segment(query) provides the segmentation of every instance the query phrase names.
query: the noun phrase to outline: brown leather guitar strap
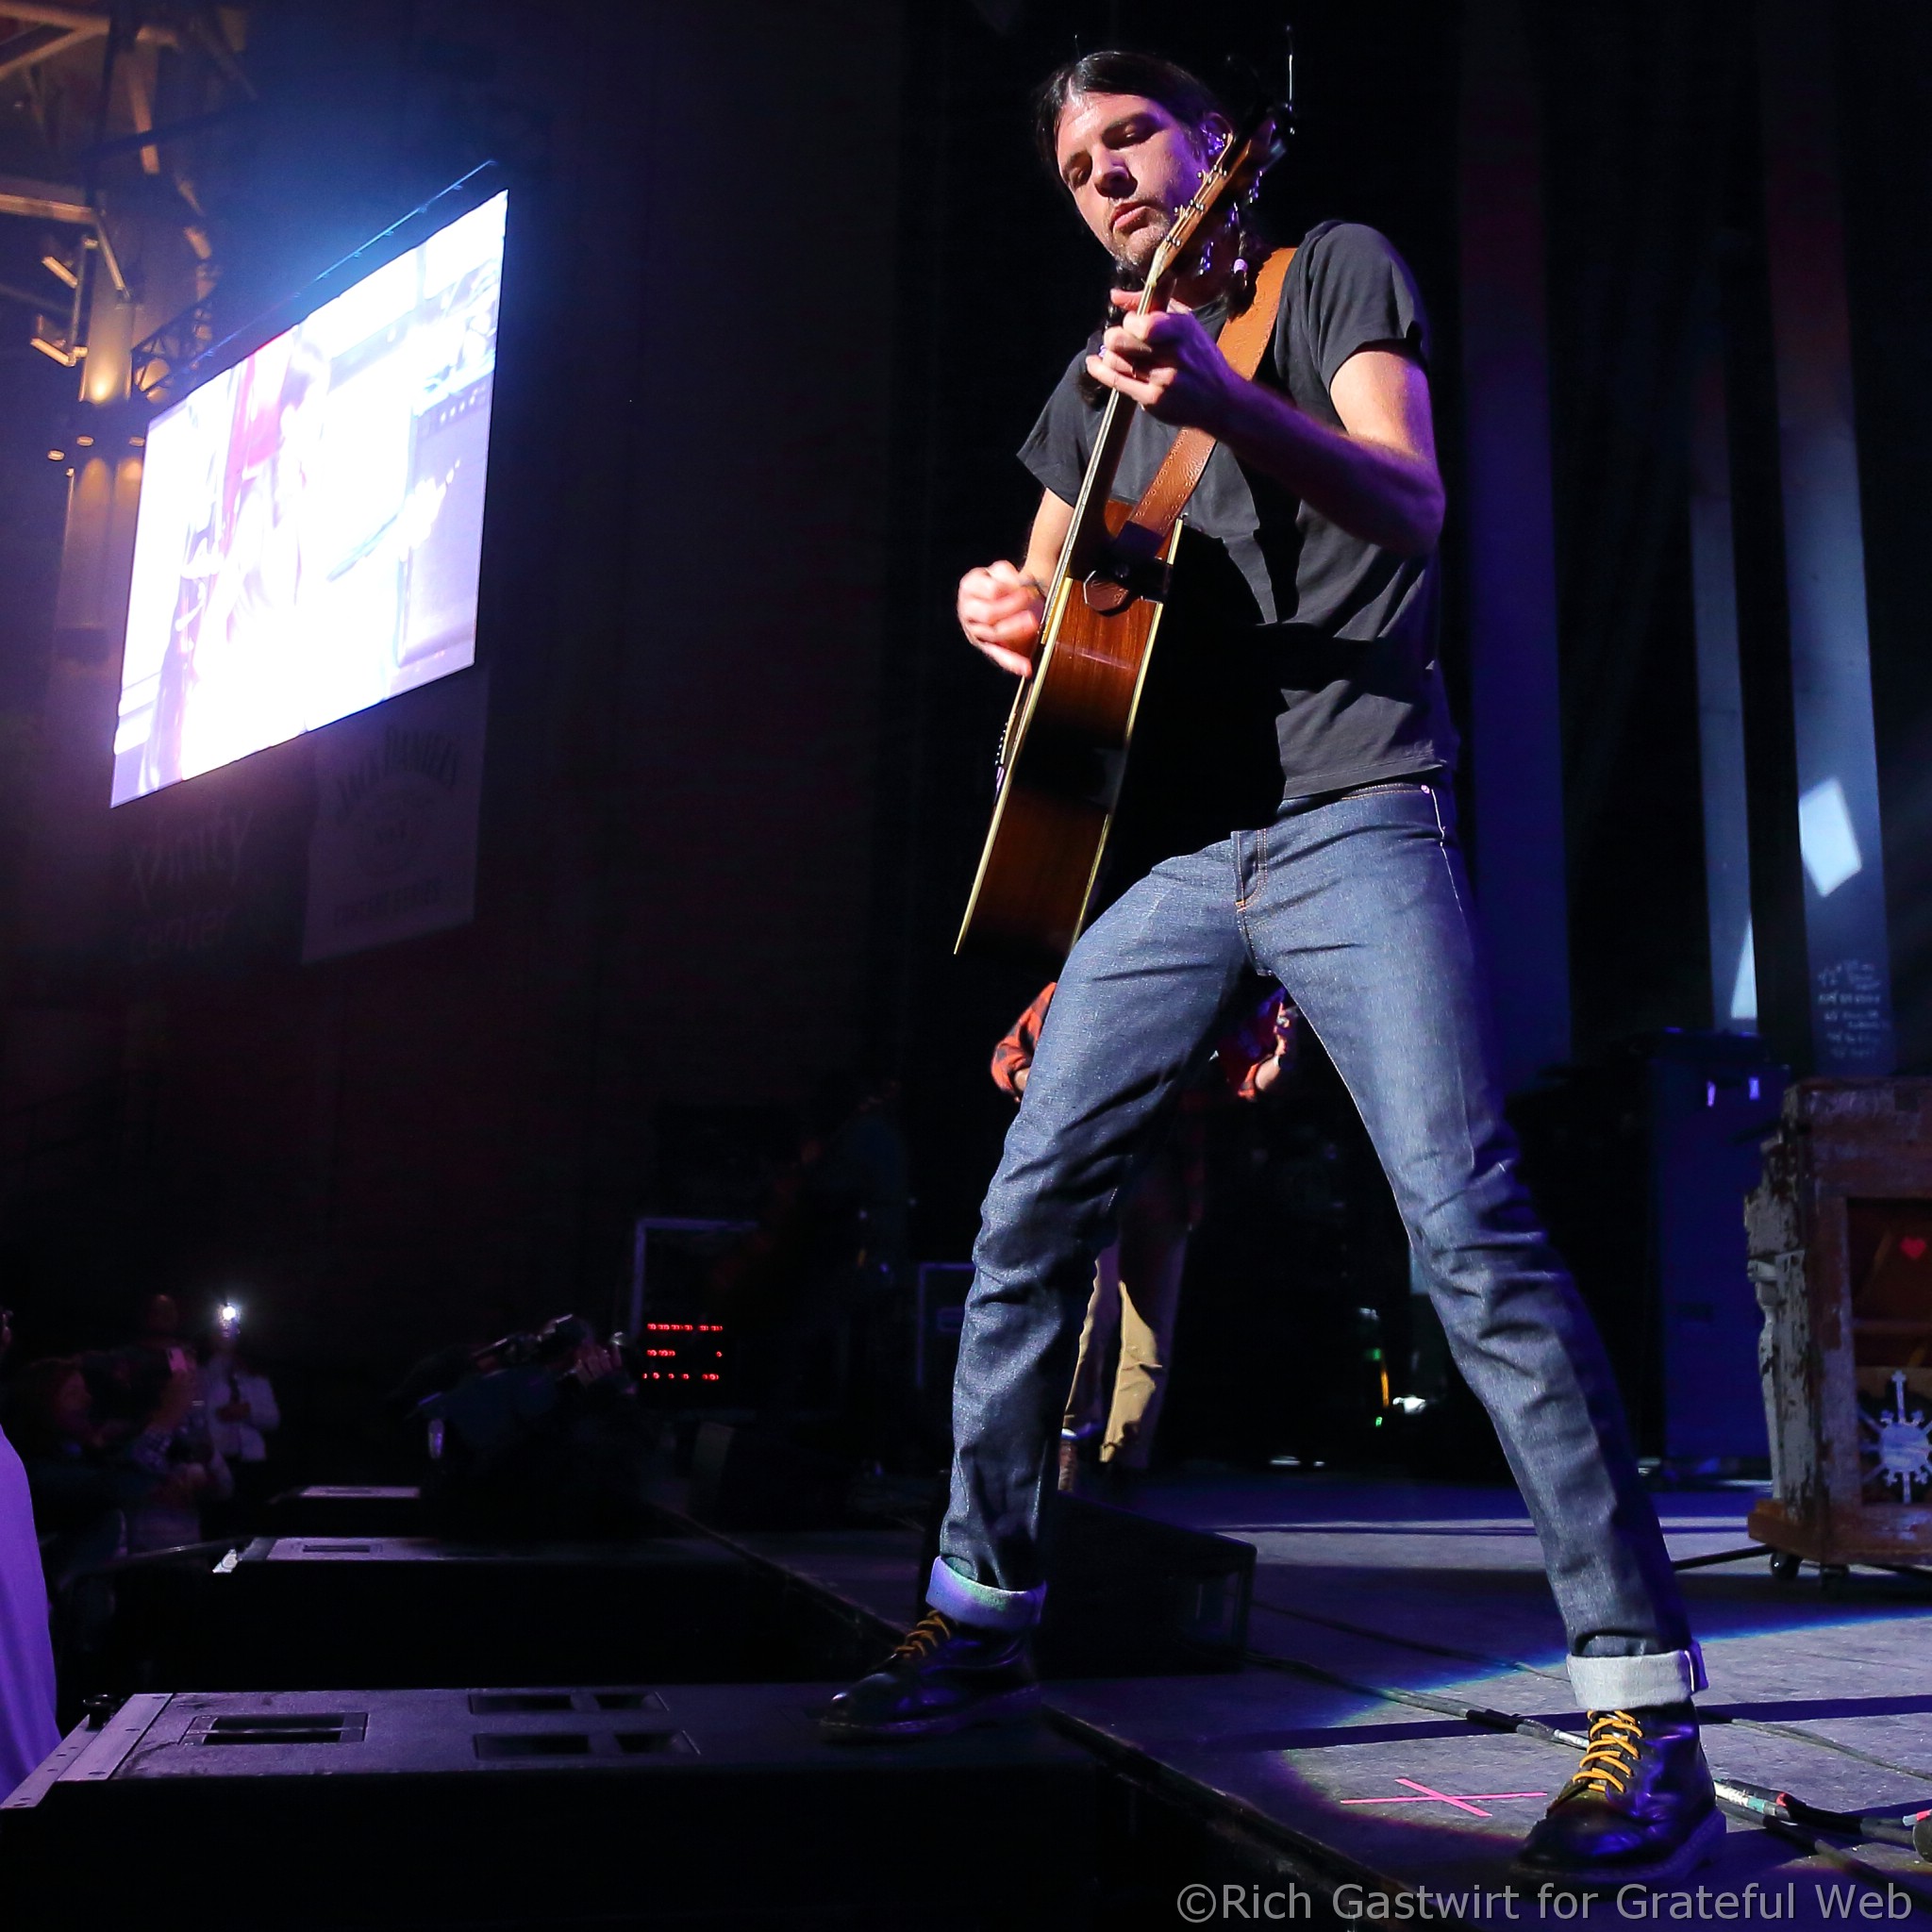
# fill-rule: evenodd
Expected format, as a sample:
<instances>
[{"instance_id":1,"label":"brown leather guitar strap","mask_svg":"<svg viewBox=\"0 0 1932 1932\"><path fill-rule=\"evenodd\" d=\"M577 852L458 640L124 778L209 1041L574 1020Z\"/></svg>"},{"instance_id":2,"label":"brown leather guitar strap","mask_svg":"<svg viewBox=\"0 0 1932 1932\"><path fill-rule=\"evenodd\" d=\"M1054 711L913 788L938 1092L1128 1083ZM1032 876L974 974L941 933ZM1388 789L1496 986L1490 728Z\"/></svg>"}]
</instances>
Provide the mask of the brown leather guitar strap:
<instances>
[{"instance_id":1,"label":"brown leather guitar strap","mask_svg":"<svg viewBox=\"0 0 1932 1932\"><path fill-rule=\"evenodd\" d=\"M1200 481L1217 440L1205 430L1189 426L1179 432L1169 452L1125 521L1136 536L1131 541L1137 554L1156 553L1165 544L1174 524ZM1227 362L1244 378L1255 375L1274 333L1288 270L1296 250L1290 246L1271 253L1257 274L1254 297L1248 308L1223 326L1218 344Z\"/></svg>"}]
</instances>

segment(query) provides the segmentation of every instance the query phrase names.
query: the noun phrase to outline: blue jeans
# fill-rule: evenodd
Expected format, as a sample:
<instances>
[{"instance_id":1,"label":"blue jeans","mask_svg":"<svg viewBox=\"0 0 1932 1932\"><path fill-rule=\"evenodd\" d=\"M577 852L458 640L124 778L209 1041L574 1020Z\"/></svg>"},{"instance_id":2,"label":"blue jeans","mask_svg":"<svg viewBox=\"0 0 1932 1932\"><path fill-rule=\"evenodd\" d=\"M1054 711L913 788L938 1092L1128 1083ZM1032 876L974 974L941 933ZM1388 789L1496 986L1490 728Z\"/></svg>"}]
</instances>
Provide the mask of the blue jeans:
<instances>
[{"instance_id":1,"label":"blue jeans","mask_svg":"<svg viewBox=\"0 0 1932 1932\"><path fill-rule=\"evenodd\" d=\"M984 1211L954 1388L955 1453L950 1507L928 1591L932 1605L970 1624L1014 1629L1037 1619L1043 1594L1037 1549L1041 1510L1094 1256L1115 1236L1120 1202L1249 973L1278 978L1314 1030L1353 1096L1384 1167L1458 1367L1492 1420L1537 1530L1569 1640L1572 1683L1586 1708L1625 1707L1674 1701L1703 1686L1702 1667L1598 1336L1518 1179L1516 1142L1502 1112L1482 965L1450 808L1442 791L1412 779L1286 804L1274 824L1158 864L1082 936L1066 963Z\"/></svg>"}]
</instances>

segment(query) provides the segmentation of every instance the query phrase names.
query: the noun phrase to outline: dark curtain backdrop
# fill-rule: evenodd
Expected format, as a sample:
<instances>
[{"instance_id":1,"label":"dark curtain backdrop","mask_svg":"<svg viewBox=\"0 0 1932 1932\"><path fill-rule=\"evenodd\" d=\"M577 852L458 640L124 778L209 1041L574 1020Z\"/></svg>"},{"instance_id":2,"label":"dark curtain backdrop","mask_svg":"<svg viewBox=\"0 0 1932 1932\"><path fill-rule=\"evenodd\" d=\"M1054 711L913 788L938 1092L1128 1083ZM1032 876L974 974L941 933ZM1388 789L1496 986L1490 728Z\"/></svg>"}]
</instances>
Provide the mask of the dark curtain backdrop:
<instances>
[{"instance_id":1,"label":"dark curtain backdrop","mask_svg":"<svg viewBox=\"0 0 1932 1932\"><path fill-rule=\"evenodd\" d=\"M1688 515L1688 454L1691 387L1707 306L1742 42L1742 7L1723 2L1688 8L1666 0L1591 0L1531 11L1544 109L1552 411L1575 1050L1585 1058L1632 1031L1710 1024Z\"/></svg>"},{"instance_id":2,"label":"dark curtain backdrop","mask_svg":"<svg viewBox=\"0 0 1932 1932\"><path fill-rule=\"evenodd\" d=\"M1926 558L1932 556L1932 376L1928 376L1927 318L1932 315L1932 10L1918 0L1859 0L1840 9L1840 100L1857 411L1895 1017L1902 1068L1932 1073L1932 624L1926 615Z\"/></svg>"},{"instance_id":3,"label":"dark curtain backdrop","mask_svg":"<svg viewBox=\"0 0 1932 1932\"><path fill-rule=\"evenodd\" d=\"M1552 375L1575 1041L1580 1057L1644 1029L1711 1024L1688 529L1690 387L1724 292L1742 645L1767 680L1788 676L1775 412L1763 251L1761 158L1751 0L1677 7L1664 0L1583 0L1531 9L1545 106ZM1932 10L1910 0L1856 0L1836 8L1838 113L1874 689L1900 1059L1904 1071L1932 1066L1932 680L1919 583L1932 523L1932 401L1927 398L1922 321L1932 288L1923 239L1932 219L1932 158L1923 136L1932 106ZM1789 738L1789 700L1758 710L1757 727Z\"/></svg>"}]
</instances>

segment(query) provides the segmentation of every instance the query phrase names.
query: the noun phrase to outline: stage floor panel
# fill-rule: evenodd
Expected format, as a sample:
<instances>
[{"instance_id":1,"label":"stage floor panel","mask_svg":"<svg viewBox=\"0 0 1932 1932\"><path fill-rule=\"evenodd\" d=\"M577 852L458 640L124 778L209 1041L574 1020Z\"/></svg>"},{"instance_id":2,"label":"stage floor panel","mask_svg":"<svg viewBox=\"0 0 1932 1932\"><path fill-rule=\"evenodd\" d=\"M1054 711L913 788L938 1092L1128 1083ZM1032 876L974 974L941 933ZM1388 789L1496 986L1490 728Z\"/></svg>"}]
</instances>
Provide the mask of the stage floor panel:
<instances>
[{"instance_id":1,"label":"stage floor panel","mask_svg":"<svg viewBox=\"0 0 1932 1932\"><path fill-rule=\"evenodd\" d=\"M1119 1743L1358 1872L1454 1900L1474 1923L1507 1923L1510 1856L1576 1761L1574 1749L1475 1725L1400 1700L1407 1692L1582 1728L1562 1664L1565 1647L1531 1524L1509 1491L1286 1472L1277 1476L1195 1470L1151 1481L1134 1507L1169 1523L1248 1541L1257 1550L1250 1665L1234 1675L1055 1682L1048 1705L1062 1722ZM1790 1791L1827 1810L1874 1811L1932 1806L1932 1682L1924 1666L1932 1580L1856 1572L1840 1597L1824 1597L1814 1578L1780 1583L1755 1558L1683 1574L1711 1686L1702 1697L1707 1756L1719 1775ZM1844 1843L1867 1872L1735 1822L1719 1855L1677 1898L1597 1906L1592 1922L1682 1916L1820 1925L1868 1916L1921 1918L1932 1908L1932 1872L1901 1848ZM896 1625L913 1615L919 1538L909 1530L745 1535L744 1547ZM1660 1493L1658 1510L1674 1559L1743 1549L1751 1489ZM1518 1886L1519 1920L1537 1923L1537 1901Z\"/></svg>"}]
</instances>

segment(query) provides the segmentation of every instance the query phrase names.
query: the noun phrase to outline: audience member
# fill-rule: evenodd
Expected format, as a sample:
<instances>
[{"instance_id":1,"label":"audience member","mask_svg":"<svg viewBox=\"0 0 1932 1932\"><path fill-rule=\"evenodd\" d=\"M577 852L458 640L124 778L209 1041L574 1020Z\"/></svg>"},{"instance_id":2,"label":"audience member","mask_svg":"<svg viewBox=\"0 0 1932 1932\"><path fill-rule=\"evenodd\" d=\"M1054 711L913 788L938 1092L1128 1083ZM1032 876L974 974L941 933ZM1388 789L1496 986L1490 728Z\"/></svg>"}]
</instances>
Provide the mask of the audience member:
<instances>
[{"instance_id":1,"label":"audience member","mask_svg":"<svg viewBox=\"0 0 1932 1932\"><path fill-rule=\"evenodd\" d=\"M45 1586L30 1490L23 1460L8 1438L0 1433L0 1796L9 1792L55 1748L59 1736L56 1720L56 1681ZM0 1357L11 1345L10 1312L0 1308Z\"/></svg>"},{"instance_id":2,"label":"audience member","mask_svg":"<svg viewBox=\"0 0 1932 1932\"><path fill-rule=\"evenodd\" d=\"M144 1432L172 1377L192 1372L192 1358L181 1340L179 1306L172 1295L155 1292L142 1301L134 1335L118 1348L86 1352L77 1360L86 1381L92 1414L91 1447L113 1449Z\"/></svg>"},{"instance_id":3,"label":"audience member","mask_svg":"<svg viewBox=\"0 0 1932 1932\"><path fill-rule=\"evenodd\" d=\"M200 1484L179 1472L170 1452L195 1402L197 1383L192 1369L169 1374L152 1409L131 1435L125 1424L100 1420L80 1358L58 1357L34 1362L22 1371L9 1391L7 1424L27 1472L49 1590L57 1592L76 1577L111 1560L130 1548L129 1519L158 1497L166 1509Z\"/></svg>"},{"instance_id":4,"label":"audience member","mask_svg":"<svg viewBox=\"0 0 1932 1932\"><path fill-rule=\"evenodd\" d=\"M179 1302L170 1293L158 1291L144 1297L134 1340L107 1357L87 1357L83 1362L92 1401L96 1449L113 1449L125 1443L125 1460L160 1479L125 1507L126 1552L135 1555L201 1541L203 1504L226 1502L233 1494L233 1477L212 1437L198 1369L186 1341Z\"/></svg>"},{"instance_id":5,"label":"audience member","mask_svg":"<svg viewBox=\"0 0 1932 1932\"><path fill-rule=\"evenodd\" d=\"M185 1383L188 1398L185 1412L156 1446L160 1410L130 1446L129 1455L144 1462L158 1456L162 1480L127 1512L127 1545L130 1555L196 1543L204 1538L203 1507L230 1503L235 1493L233 1474L212 1437L208 1407L201 1394L198 1371L192 1365L170 1378L169 1389Z\"/></svg>"},{"instance_id":6,"label":"audience member","mask_svg":"<svg viewBox=\"0 0 1932 1932\"><path fill-rule=\"evenodd\" d=\"M229 1302L217 1310L213 1343L202 1365L201 1385L212 1444L228 1467L234 1480L236 1526L251 1526L254 1514L266 1500L268 1447L265 1439L279 1426L280 1413L269 1377L240 1352L241 1310Z\"/></svg>"}]
</instances>

